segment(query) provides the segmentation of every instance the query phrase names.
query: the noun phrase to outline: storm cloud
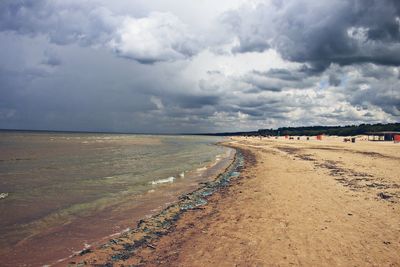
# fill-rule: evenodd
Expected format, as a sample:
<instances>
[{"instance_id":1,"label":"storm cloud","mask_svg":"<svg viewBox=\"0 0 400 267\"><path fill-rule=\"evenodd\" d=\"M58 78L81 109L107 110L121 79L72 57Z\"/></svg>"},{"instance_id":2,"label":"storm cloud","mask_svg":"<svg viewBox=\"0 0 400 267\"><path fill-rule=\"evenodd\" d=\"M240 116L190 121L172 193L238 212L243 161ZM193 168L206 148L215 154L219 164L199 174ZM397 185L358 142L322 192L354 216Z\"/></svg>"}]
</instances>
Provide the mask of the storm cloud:
<instances>
[{"instance_id":1,"label":"storm cloud","mask_svg":"<svg viewBox=\"0 0 400 267\"><path fill-rule=\"evenodd\" d=\"M174 133L252 130L282 126L351 124L400 121L400 3L394 0L313 1L309 0L260 0L248 1L236 0L191 2L176 0L159 1L129 0L114 2L99 0L78 1L22 0L18 1L5 0L0 3L0 128Z\"/></svg>"},{"instance_id":2,"label":"storm cloud","mask_svg":"<svg viewBox=\"0 0 400 267\"><path fill-rule=\"evenodd\" d=\"M400 37L399 33L400 21L399 15L400 11L400 3L395 0L386 0L382 1L372 0L327 1L317 2L309 0L293 1L277 1L261 2L254 6L245 6L238 10L228 12L224 21L237 35L240 44L234 50L245 52L263 51L271 47L277 50L286 60L308 63L315 68L323 70L333 63L337 63L341 65L348 65L367 62L384 65L398 66L400 62Z\"/></svg>"}]
</instances>

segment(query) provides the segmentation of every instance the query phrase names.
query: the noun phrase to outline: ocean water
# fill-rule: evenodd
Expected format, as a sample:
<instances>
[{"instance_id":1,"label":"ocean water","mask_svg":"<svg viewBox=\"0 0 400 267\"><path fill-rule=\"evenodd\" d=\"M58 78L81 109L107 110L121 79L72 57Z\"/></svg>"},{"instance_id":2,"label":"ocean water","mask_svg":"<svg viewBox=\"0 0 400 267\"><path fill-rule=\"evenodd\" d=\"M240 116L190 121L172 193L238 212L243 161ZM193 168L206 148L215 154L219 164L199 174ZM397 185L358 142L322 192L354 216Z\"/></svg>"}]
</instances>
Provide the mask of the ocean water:
<instances>
[{"instance_id":1,"label":"ocean water","mask_svg":"<svg viewBox=\"0 0 400 267\"><path fill-rule=\"evenodd\" d=\"M95 218L96 214L101 214L103 220L111 220L129 215L109 218L105 214L115 214L116 207L146 206L146 202L153 197L148 193L159 192L157 196L160 201L165 201L167 195L170 200L178 189L196 184L209 176L210 166L214 166L220 161L229 157L233 151L214 144L222 139L215 137L187 136L164 136L109 134L69 133L0 132L0 260L2 255L9 260L10 248L14 251L49 229L57 229L56 233L63 235L63 227L77 220L85 223L85 218ZM74 236L74 229L70 227L68 234ZM83 232L81 240L86 240ZM46 240L52 239L48 235ZM32 260L33 254L28 261Z\"/></svg>"}]
</instances>

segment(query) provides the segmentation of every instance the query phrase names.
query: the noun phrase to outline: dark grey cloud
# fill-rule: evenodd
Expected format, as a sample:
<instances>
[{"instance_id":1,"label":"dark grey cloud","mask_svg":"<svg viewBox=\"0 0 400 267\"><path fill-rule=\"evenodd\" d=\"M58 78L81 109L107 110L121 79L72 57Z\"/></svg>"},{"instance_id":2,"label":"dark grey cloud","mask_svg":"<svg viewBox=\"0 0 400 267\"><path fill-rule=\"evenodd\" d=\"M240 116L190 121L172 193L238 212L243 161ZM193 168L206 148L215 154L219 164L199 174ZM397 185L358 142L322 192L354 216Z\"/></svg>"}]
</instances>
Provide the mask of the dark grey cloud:
<instances>
[{"instance_id":1,"label":"dark grey cloud","mask_svg":"<svg viewBox=\"0 0 400 267\"><path fill-rule=\"evenodd\" d=\"M231 51L234 53L238 53L255 52L262 52L270 48L270 46L267 41L263 40L263 38L259 36L256 31L256 33L253 33L256 38L252 39L248 39L248 37L246 37L246 39L239 38L240 45L234 46Z\"/></svg>"},{"instance_id":2,"label":"dark grey cloud","mask_svg":"<svg viewBox=\"0 0 400 267\"><path fill-rule=\"evenodd\" d=\"M395 78L396 74L396 72L394 68L388 68L377 66L373 64L363 64L360 69L363 77L369 78L373 78L377 80L383 80L388 79Z\"/></svg>"},{"instance_id":3,"label":"dark grey cloud","mask_svg":"<svg viewBox=\"0 0 400 267\"><path fill-rule=\"evenodd\" d=\"M281 80L292 81L299 81L307 77L306 76L303 72L302 72L285 69L271 69L266 72L260 72L254 71L254 73L261 75L268 76L266 77L276 78Z\"/></svg>"},{"instance_id":4,"label":"dark grey cloud","mask_svg":"<svg viewBox=\"0 0 400 267\"><path fill-rule=\"evenodd\" d=\"M252 87L248 92L252 93L256 91L268 91L279 92L285 89L290 88L300 89L312 86L315 82L313 78L316 75L311 75L306 73L302 68L297 69L271 69L267 71L252 71L245 75L242 79L245 82L251 85Z\"/></svg>"},{"instance_id":5,"label":"dark grey cloud","mask_svg":"<svg viewBox=\"0 0 400 267\"><path fill-rule=\"evenodd\" d=\"M330 74L329 75L329 84L333 86L339 86L341 82L341 80L339 76L336 74L332 73Z\"/></svg>"},{"instance_id":6,"label":"dark grey cloud","mask_svg":"<svg viewBox=\"0 0 400 267\"><path fill-rule=\"evenodd\" d=\"M398 89L400 84L396 73L391 67L383 67L379 68L375 71L375 75L371 75L371 65L364 65L360 67L360 74L365 75L363 80L356 79L354 82L350 79L346 88L353 88L353 93L348 96L348 100L353 106L367 109L372 106L378 107L384 111L384 112L393 116L400 116L400 92Z\"/></svg>"},{"instance_id":7,"label":"dark grey cloud","mask_svg":"<svg viewBox=\"0 0 400 267\"><path fill-rule=\"evenodd\" d=\"M211 95L179 95L176 99L179 104L182 108L192 108L190 109L200 108L204 106L211 106L218 105L219 101L219 96Z\"/></svg>"},{"instance_id":8,"label":"dark grey cloud","mask_svg":"<svg viewBox=\"0 0 400 267\"><path fill-rule=\"evenodd\" d=\"M65 3L43 0L32 1L28 0L15 1L9 0L5 0L0 3L0 31L12 31L20 34L34 36L40 34L44 35L53 43L60 45L65 45L76 42L82 45L90 45L107 41L108 35L112 33L115 22L113 16L104 9L100 8L96 8L88 2L81 4L71 1L65 1Z\"/></svg>"},{"instance_id":9,"label":"dark grey cloud","mask_svg":"<svg viewBox=\"0 0 400 267\"><path fill-rule=\"evenodd\" d=\"M369 62L377 64L398 66L400 62L399 2L395 0L375 0L359 1L361 0L319 2L306 0L294 1L286 1L261 3L254 7L244 7L236 11L231 11L224 15L224 21L238 36L239 46L235 51L246 52L261 51L271 47L279 51L285 59L298 62L309 63L313 69L324 70L332 63L337 63L341 65L348 65L358 63Z\"/></svg>"}]
</instances>

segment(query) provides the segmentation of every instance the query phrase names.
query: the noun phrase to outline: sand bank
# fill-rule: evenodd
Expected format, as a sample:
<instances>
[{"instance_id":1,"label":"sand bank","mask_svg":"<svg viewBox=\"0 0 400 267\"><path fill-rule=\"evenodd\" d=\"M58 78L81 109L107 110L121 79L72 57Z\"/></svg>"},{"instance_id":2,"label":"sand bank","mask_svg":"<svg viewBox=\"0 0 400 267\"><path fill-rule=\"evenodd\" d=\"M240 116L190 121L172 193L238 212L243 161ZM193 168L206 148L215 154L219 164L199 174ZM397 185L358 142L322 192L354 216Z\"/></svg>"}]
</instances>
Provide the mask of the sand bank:
<instances>
[{"instance_id":1,"label":"sand bank","mask_svg":"<svg viewBox=\"0 0 400 267\"><path fill-rule=\"evenodd\" d=\"M126 258L111 258L112 254L102 255L95 251L81 257L73 259L74 263L83 262L89 265L111 263L115 266L125 265L164 266L268 266L273 265L338 266L400 266L400 145L391 143L364 142L344 143L342 138L325 138L321 141L313 140L301 140L241 138L234 138L226 144L241 149L245 155L245 164L238 179L234 180L230 187L225 187L208 199L208 204L199 209L190 210L181 215L167 234L131 251Z\"/></svg>"}]
</instances>

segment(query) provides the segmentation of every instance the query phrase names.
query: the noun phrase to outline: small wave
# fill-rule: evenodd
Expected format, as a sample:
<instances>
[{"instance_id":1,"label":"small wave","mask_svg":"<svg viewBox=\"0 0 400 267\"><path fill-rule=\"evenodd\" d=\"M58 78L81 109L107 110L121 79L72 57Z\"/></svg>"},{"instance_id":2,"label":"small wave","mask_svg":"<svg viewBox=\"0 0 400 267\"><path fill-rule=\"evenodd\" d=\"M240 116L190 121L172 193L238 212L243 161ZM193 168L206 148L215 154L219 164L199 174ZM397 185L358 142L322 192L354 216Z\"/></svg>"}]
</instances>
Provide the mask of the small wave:
<instances>
[{"instance_id":1,"label":"small wave","mask_svg":"<svg viewBox=\"0 0 400 267\"><path fill-rule=\"evenodd\" d=\"M120 236L122 234L127 232L131 230L132 229L128 227L128 228L122 230L122 231L114 233L106 237L108 238L112 238L116 236Z\"/></svg>"},{"instance_id":2,"label":"small wave","mask_svg":"<svg viewBox=\"0 0 400 267\"><path fill-rule=\"evenodd\" d=\"M180 178L185 178L185 172L182 172L181 174L180 172L180 176L179 174Z\"/></svg>"},{"instance_id":3,"label":"small wave","mask_svg":"<svg viewBox=\"0 0 400 267\"><path fill-rule=\"evenodd\" d=\"M0 193L0 199L6 199L4 198L8 197L9 194L7 193Z\"/></svg>"},{"instance_id":4,"label":"small wave","mask_svg":"<svg viewBox=\"0 0 400 267\"><path fill-rule=\"evenodd\" d=\"M90 244L84 243L83 245L83 249L78 251L73 251L73 254L70 256L66 258L59 260L58 262L64 261L66 259L73 257L75 255L83 255L83 254L88 252L90 250L91 246Z\"/></svg>"},{"instance_id":5,"label":"small wave","mask_svg":"<svg viewBox=\"0 0 400 267\"><path fill-rule=\"evenodd\" d=\"M172 177L172 176L170 177L165 179L161 179L157 180L151 182L152 185L154 185L166 183L170 183L174 182L175 178L176 177Z\"/></svg>"}]
</instances>

